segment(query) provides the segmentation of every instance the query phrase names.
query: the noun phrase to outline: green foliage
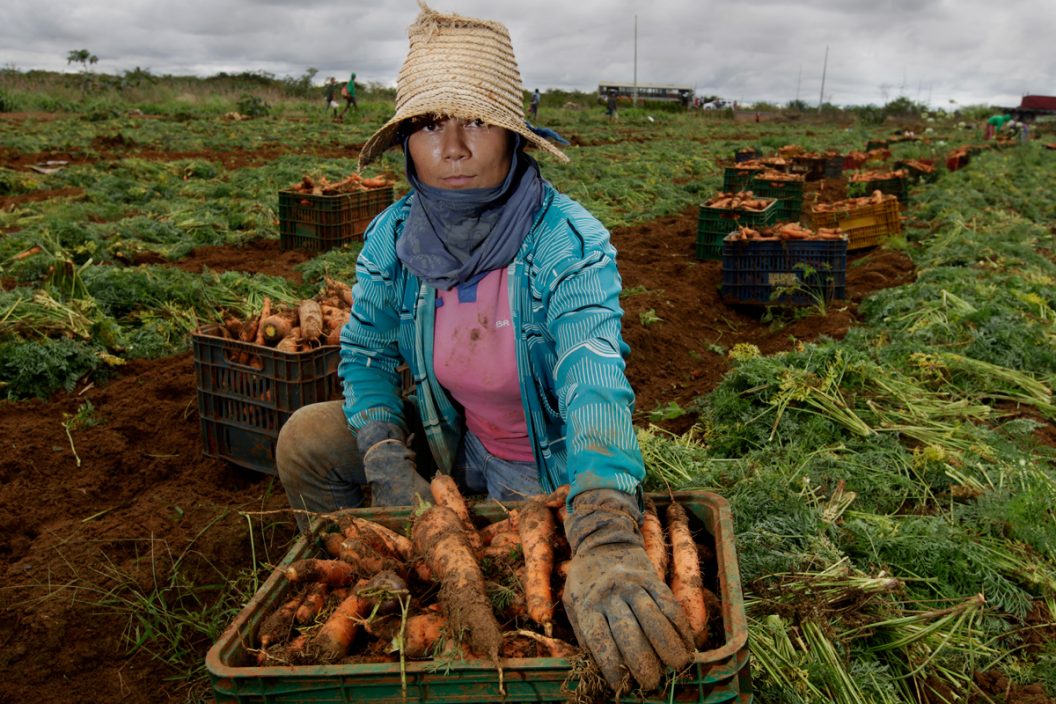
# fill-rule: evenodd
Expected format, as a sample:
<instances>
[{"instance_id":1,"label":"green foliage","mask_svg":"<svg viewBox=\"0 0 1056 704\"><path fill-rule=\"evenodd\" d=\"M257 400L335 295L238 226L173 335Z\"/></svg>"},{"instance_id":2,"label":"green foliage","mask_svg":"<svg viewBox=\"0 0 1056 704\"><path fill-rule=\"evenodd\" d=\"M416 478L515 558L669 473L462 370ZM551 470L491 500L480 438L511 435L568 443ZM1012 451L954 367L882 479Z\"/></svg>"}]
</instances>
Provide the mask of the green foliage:
<instances>
[{"instance_id":1,"label":"green foliage","mask_svg":"<svg viewBox=\"0 0 1056 704\"><path fill-rule=\"evenodd\" d=\"M271 108L269 104L259 96L248 94L243 94L239 99L237 103L238 112L249 117L266 117L270 112Z\"/></svg>"},{"instance_id":2,"label":"green foliage","mask_svg":"<svg viewBox=\"0 0 1056 704\"><path fill-rule=\"evenodd\" d=\"M0 390L8 400L36 397L45 398L58 389L72 391L81 378L102 366L102 348L84 340L43 338L31 341L14 341L0 342L0 377L3 381Z\"/></svg>"}]
</instances>

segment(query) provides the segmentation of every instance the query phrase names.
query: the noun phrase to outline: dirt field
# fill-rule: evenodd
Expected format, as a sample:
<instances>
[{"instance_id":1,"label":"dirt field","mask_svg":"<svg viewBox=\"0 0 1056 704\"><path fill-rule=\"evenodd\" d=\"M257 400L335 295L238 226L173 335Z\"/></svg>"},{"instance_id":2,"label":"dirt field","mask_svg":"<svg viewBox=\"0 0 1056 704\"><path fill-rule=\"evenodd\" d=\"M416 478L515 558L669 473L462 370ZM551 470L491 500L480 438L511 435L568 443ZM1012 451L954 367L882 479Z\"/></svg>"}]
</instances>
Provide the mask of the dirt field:
<instances>
[{"instance_id":1,"label":"dirt field","mask_svg":"<svg viewBox=\"0 0 1056 704\"><path fill-rule=\"evenodd\" d=\"M252 560L249 526L242 513L283 509L286 501L274 478L203 456L192 358L189 352L168 359L129 363L119 378L105 385L87 385L48 400L0 404L0 551L4 564L0 627L0 701L109 704L188 700L208 695L173 677L181 674L164 660L175 653L157 642L130 653L130 636L148 638L165 613L150 608L159 601L182 598L188 611L233 580L243 579ZM824 317L807 317L780 325L760 322L759 311L730 308L719 301L720 262L693 259L698 214L694 208L675 216L613 233L625 289L644 287L645 292L626 298L625 337L632 348L629 371L641 414L672 401L684 405L715 387L729 365L717 349L748 341L768 354L823 335L840 339L855 322L858 302L873 291L910 282L915 276L909 257L883 248L850 257L846 302L832 307ZM174 265L186 270L236 270L299 277L292 267L308 259L303 252L278 252L278 241L262 241L243 248L206 248ZM281 514L255 519L257 556L277 561L293 535L293 522ZM62 422L88 400L104 423L76 432L73 447ZM662 321L645 327L640 321L640 313L651 308ZM687 417L666 424L671 430L684 430L693 419ZM212 640L202 635L194 647L202 658ZM136 603L121 600L139 593Z\"/></svg>"}]
</instances>

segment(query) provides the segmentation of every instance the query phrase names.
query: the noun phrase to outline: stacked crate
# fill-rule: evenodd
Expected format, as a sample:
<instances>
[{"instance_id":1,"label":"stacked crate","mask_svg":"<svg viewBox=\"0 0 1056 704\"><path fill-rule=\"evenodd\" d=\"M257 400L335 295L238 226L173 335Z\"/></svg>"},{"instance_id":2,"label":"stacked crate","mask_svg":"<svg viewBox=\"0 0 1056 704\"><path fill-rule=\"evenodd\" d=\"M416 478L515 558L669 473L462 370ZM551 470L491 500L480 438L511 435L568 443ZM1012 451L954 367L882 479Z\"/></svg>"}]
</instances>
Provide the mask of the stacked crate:
<instances>
[{"instance_id":1,"label":"stacked crate","mask_svg":"<svg viewBox=\"0 0 1056 704\"><path fill-rule=\"evenodd\" d=\"M908 203L908 179L905 170L897 170L883 173L869 172L855 174L851 176L848 186L848 193L852 196L867 196L878 190L882 193L895 195L903 205Z\"/></svg>"},{"instance_id":2,"label":"stacked crate","mask_svg":"<svg viewBox=\"0 0 1056 704\"><path fill-rule=\"evenodd\" d=\"M845 236L839 239L742 239L731 233L723 242L721 295L725 303L747 305L806 306L846 298L847 241Z\"/></svg>"},{"instance_id":3,"label":"stacked crate","mask_svg":"<svg viewBox=\"0 0 1056 704\"><path fill-rule=\"evenodd\" d=\"M797 174L785 174L774 171L763 171L753 175L749 181L747 190L751 191L758 196L777 199L778 203L775 217L776 221L798 222L801 216L804 192L804 176Z\"/></svg>"},{"instance_id":4,"label":"stacked crate","mask_svg":"<svg viewBox=\"0 0 1056 704\"><path fill-rule=\"evenodd\" d=\"M696 246L696 258L701 260L712 259L721 259L723 238L740 226L759 228L774 224L777 212L777 200L772 198L759 198L767 203L763 209L740 207L725 207L710 204L714 199L700 206L699 213ZM732 195L738 198L748 198L750 194L740 192Z\"/></svg>"},{"instance_id":5,"label":"stacked crate","mask_svg":"<svg viewBox=\"0 0 1056 704\"><path fill-rule=\"evenodd\" d=\"M754 174L761 172L765 169L757 160L749 160L725 167L723 180L722 191L734 193L747 190L748 184Z\"/></svg>"}]
</instances>

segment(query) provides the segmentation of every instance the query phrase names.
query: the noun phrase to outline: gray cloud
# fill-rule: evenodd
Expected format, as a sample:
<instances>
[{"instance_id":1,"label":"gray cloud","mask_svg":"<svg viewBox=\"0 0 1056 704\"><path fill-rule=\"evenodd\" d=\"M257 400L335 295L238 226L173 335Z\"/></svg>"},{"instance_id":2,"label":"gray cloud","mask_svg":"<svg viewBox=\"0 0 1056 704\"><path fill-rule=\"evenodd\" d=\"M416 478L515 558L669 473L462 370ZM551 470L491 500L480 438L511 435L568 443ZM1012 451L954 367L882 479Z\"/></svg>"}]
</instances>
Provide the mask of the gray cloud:
<instances>
[{"instance_id":1,"label":"gray cloud","mask_svg":"<svg viewBox=\"0 0 1056 704\"><path fill-rule=\"evenodd\" d=\"M509 27L524 81L527 87L593 90L601 80L632 81L635 71L635 18L637 14L637 75L640 83L676 83L739 100L783 103L798 97L812 104L818 100L826 45L829 49L824 98L840 104L877 104L902 96L936 105L989 103L1013 105L1024 92L1056 93L1056 53L1049 48L1056 25L1056 4L1049 0L1028 0L1006 7L982 0L768 0L654 0L645 4L621 0L537 0L533 3L501 4L483 0L432 0L433 9L501 20ZM406 49L406 29L419 10L415 1L259 0L174 0L90 2L86 0L7 0L0 32L0 63L22 69L74 70L64 62L68 50L87 48L99 57L98 71L119 72L141 66L157 73L210 75L222 71L266 71L279 76L298 76L314 66L322 77L356 71L360 81L393 85Z\"/></svg>"}]
</instances>

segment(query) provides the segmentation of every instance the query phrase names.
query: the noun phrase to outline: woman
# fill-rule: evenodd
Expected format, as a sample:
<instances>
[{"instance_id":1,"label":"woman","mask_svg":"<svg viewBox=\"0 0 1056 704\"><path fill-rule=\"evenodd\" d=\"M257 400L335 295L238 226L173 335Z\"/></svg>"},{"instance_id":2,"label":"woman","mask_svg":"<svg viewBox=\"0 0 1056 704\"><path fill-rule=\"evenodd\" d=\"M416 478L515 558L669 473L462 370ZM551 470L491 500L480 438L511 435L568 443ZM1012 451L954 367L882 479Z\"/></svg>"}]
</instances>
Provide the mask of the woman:
<instances>
[{"instance_id":1,"label":"woman","mask_svg":"<svg viewBox=\"0 0 1056 704\"><path fill-rule=\"evenodd\" d=\"M657 688L665 665L681 669L691 659L692 639L683 613L646 558L638 528L644 467L631 419L634 397L624 373L627 348L621 337L620 279L608 233L587 211L542 179L537 163L523 149L530 144L563 160L568 157L526 127L520 80L506 27L496 22L436 13L424 7L410 31L410 49L397 81L396 114L363 145L361 167L392 146L402 145L411 192L376 218L367 231L357 267L352 318L342 332L340 373L346 399L303 407L286 422L277 441L277 468L293 507L322 512L360 504L362 485L369 485L374 505L402 505L429 494L427 477L437 470L454 473L470 491L511 500L570 484L567 536L574 551L563 599L580 644L591 651L610 685L620 688L625 667L645 690ZM414 380L413 400L401 398L398 367L406 362ZM417 454L407 444L412 433L418 438Z\"/></svg>"}]
</instances>

